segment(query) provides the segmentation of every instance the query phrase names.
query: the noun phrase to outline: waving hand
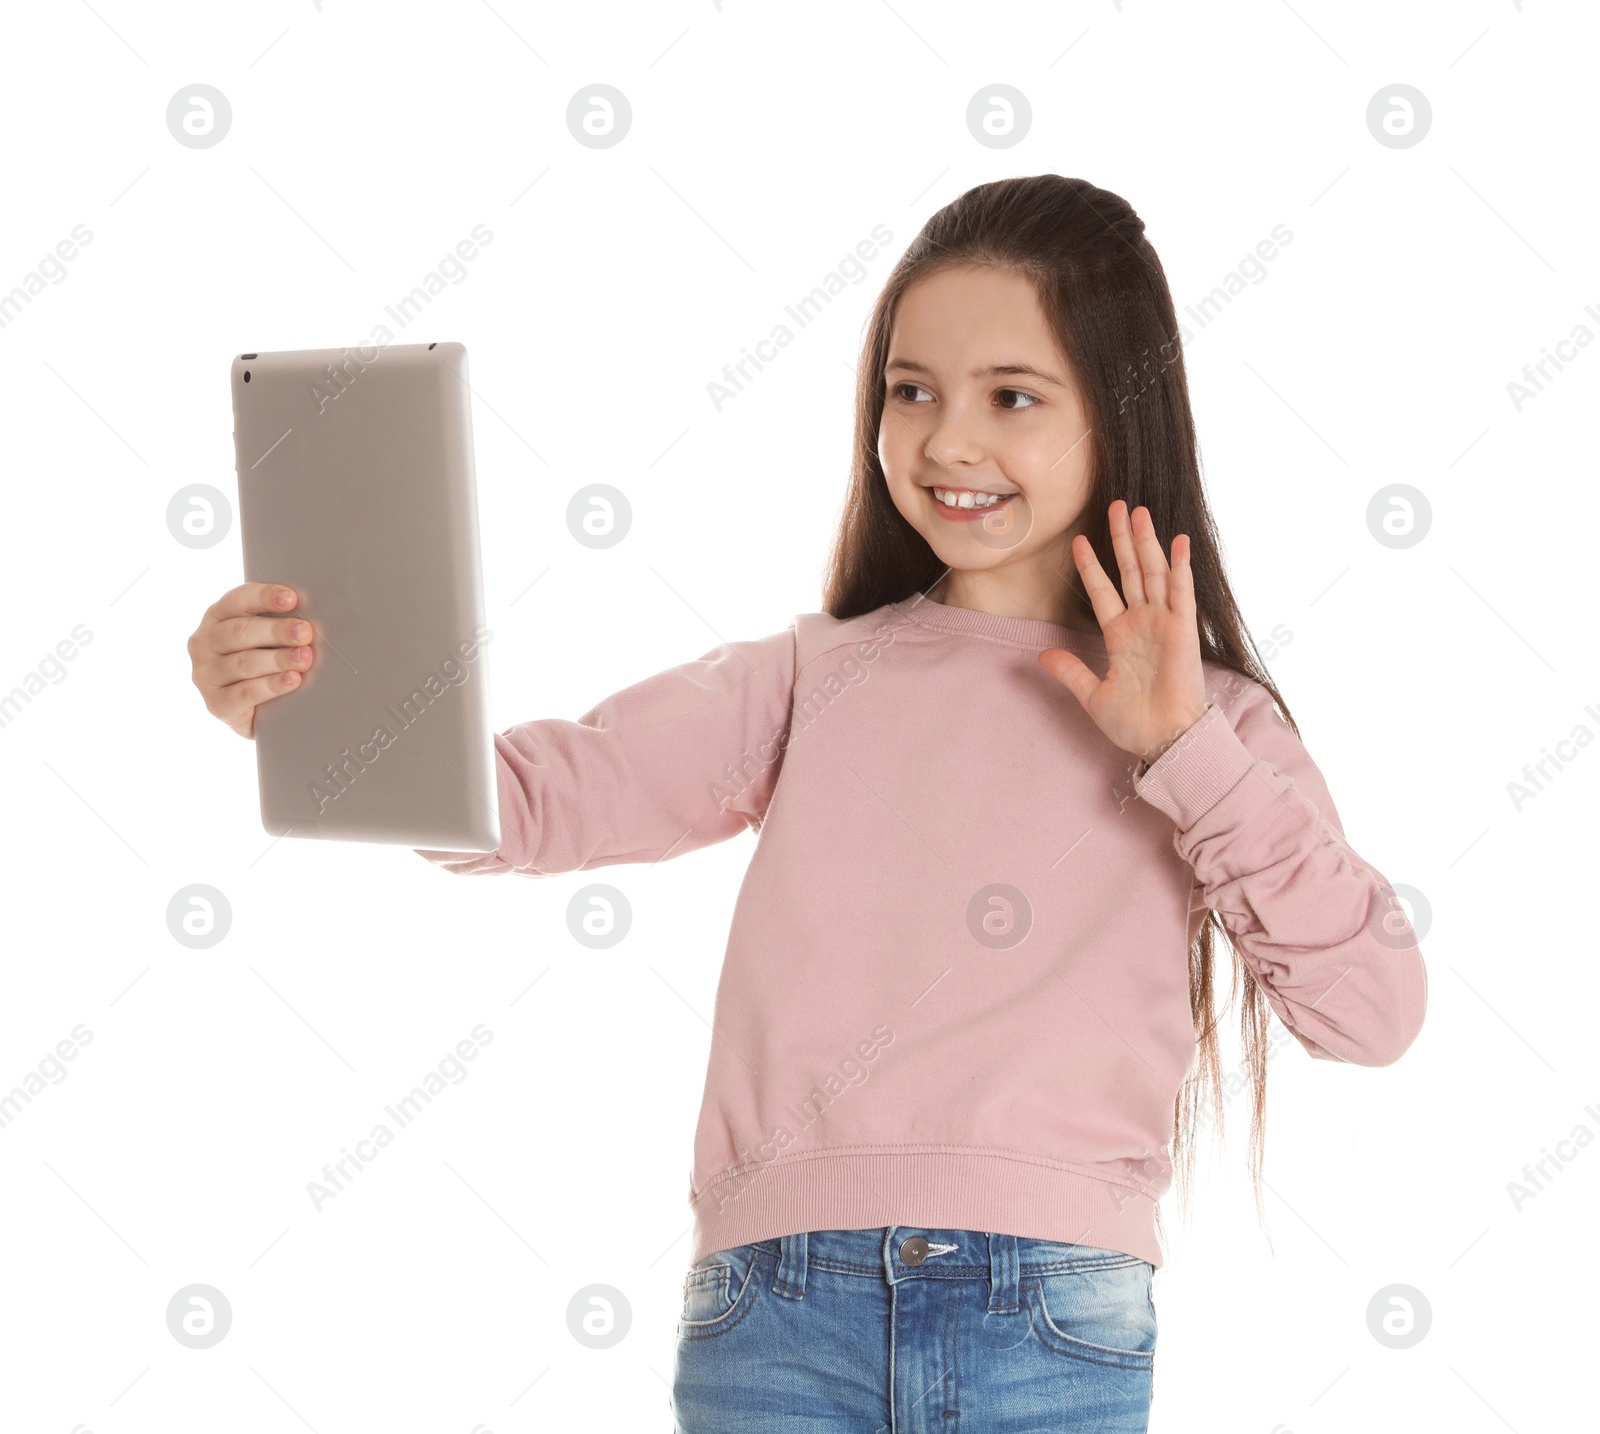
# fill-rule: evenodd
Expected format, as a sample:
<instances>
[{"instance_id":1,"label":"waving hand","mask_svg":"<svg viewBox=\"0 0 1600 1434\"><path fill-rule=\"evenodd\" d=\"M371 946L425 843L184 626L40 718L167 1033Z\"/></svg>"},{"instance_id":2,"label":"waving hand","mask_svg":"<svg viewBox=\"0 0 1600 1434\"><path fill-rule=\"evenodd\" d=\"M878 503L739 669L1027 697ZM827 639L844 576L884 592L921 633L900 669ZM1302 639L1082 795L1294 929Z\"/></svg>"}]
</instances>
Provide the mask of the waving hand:
<instances>
[{"instance_id":1,"label":"waving hand","mask_svg":"<svg viewBox=\"0 0 1600 1434\"><path fill-rule=\"evenodd\" d=\"M1172 742L1203 716L1207 701L1201 661L1188 535L1174 537L1170 570L1147 508L1142 505L1129 514L1125 500L1117 499L1109 509L1110 528L1126 605L1102 568L1087 537L1073 537L1072 552L1106 643L1109 661L1107 675L1101 680L1076 655L1057 647L1040 652L1038 661L1075 696L1091 719L1113 743L1153 764Z\"/></svg>"}]
</instances>

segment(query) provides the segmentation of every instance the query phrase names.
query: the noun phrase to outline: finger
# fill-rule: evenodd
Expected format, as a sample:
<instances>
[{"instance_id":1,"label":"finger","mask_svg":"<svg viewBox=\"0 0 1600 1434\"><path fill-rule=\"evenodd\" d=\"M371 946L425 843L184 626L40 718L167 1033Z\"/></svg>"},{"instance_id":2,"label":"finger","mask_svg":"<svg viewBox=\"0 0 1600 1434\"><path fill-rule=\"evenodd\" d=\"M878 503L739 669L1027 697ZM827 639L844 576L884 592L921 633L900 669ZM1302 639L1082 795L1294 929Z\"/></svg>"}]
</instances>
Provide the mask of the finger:
<instances>
[{"instance_id":1,"label":"finger","mask_svg":"<svg viewBox=\"0 0 1600 1434\"><path fill-rule=\"evenodd\" d=\"M282 613L292 610L299 598L298 591L281 584L249 582L229 590L206 609L200 624L190 638L188 645L192 659L199 663L214 652L236 651L243 647L293 643L304 639L289 635L287 626L282 623L275 627L270 620L256 621L257 614Z\"/></svg>"},{"instance_id":2,"label":"finger","mask_svg":"<svg viewBox=\"0 0 1600 1434\"><path fill-rule=\"evenodd\" d=\"M203 668L202 679L204 685L219 688L257 677L292 670L304 673L313 661L313 647L309 644L276 647L260 646L216 656Z\"/></svg>"},{"instance_id":3,"label":"finger","mask_svg":"<svg viewBox=\"0 0 1600 1434\"><path fill-rule=\"evenodd\" d=\"M1173 540L1172 603L1173 610L1191 621L1196 621L1196 603L1191 560L1191 544L1187 534L1179 534Z\"/></svg>"},{"instance_id":4,"label":"finger","mask_svg":"<svg viewBox=\"0 0 1600 1434\"><path fill-rule=\"evenodd\" d=\"M1115 587L1103 570L1088 538L1080 534L1073 537L1071 545L1073 556L1083 580L1094 614L1102 627L1120 615L1125 609Z\"/></svg>"},{"instance_id":5,"label":"finger","mask_svg":"<svg viewBox=\"0 0 1600 1434\"><path fill-rule=\"evenodd\" d=\"M1145 591L1150 602L1163 607L1169 604L1168 568L1165 555L1154 529L1153 520L1147 507L1141 505L1133 514L1132 530L1134 543L1141 565Z\"/></svg>"},{"instance_id":6,"label":"finger","mask_svg":"<svg viewBox=\"0 0 1600 1434\"><path fill-rule=\"evenodd\" d=\"M212 622L253 614L288 612L296 606L299 595L294 589L282 584L249 581L226 592L206 610L205 619Z\"/></svg>"},{"instance_id":7,"label":"finger","mask_svg":"<svg viewBox=\"0 0 1600 1434\"><path fill-rule=\"evenodd\" d=\"M304 680L299 672L287 671L259 677L205 691L205 705L211 713L231 725L236 725L260 704L295 690Z\"/></svg>"},{"instance_id":8,"label":"finger","mask_svg":"<svg viewBox=\"0 0 1600 1434\"><path fill-rule=\"evenodd\" d=\"M1038 655L1039 663L1061 682L1085 708L1101 680L1075 655L1063 649L1048 649Z\"/></svg>"},{"instance_id":9,"label":"finger","mask_svg":"<svg viewBox=\"0 0 1600 1434\"><path fill-rule=\"evenodd\" d=\"M315 629L308 620L292 617L242 616L203 626L196 635L200 660L258 648L291 647L315 641Z\"/></svg>"},{"instance_id":10,"label":"finger","mask_svg":"<svg viewBox=\"0 0 1600 1434\"><path fill-rule=\"evenodd\" d=\"M1146 600L1143 579L1138 559L1133 546L1128 509L1125 500L1116 499L1110 507L1110 526L1114 552L1117 559L1122 579L1123 598L1129 607Z\"/></svg>"}]
</instances>

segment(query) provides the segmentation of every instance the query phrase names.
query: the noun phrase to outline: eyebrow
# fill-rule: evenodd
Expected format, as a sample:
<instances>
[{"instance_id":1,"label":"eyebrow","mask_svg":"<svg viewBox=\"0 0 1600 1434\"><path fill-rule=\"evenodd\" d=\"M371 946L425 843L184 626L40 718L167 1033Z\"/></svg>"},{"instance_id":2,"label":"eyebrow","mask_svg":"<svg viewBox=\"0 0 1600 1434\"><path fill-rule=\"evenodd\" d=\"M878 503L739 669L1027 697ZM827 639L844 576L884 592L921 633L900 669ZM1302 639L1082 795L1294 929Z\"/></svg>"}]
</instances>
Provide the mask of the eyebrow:
<instances>
[{"instance_id":1,"label":"eyebrow","mask_svg":"<svg viewBox=\"0 0 1600 1434\"><path fill-rule=\"evenodd\" d=\"M1063 380L1052 374L1027 365L1014 363L997 365L972 370L971 376L975 378L995 376L1029 375L1055 385L1065 387ZM933 370L926 365L907 359L893 358L886 364L886 372L898 369L933 377Z\"/></svg>"}]
</instances>

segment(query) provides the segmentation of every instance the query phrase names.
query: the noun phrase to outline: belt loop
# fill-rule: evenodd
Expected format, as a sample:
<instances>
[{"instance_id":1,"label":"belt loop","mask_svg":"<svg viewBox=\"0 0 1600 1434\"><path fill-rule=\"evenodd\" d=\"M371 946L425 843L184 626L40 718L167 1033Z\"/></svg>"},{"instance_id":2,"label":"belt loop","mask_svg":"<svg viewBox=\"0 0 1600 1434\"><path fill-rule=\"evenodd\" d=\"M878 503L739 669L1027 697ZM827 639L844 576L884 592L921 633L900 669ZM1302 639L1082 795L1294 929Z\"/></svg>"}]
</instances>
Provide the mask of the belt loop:
<instances>
[{"instance_id":1,"label":"belt loop","mask_svg":"<svg viewBox=\"0 0 1600 1434\"><path fill-rule=\"evenodd\" d=\"M773 1287L774 1293L797 1300L803 1299L808 1261L808 1236L806 1231L780 1237L780 1255Z\"/></svg>"},{"instance_id":2,"label":"belt loop","mask_svg":"<svg viewBox=\"0 0 1600 1434\"><path fill-rule=\"evenodd\" d=\"M1020 1307L1018 1242L1015 1235L988 1233L991 1289L988 1307L989 1313L1004 1314L1016 1312Z\"/></svg>"}]
</instances>

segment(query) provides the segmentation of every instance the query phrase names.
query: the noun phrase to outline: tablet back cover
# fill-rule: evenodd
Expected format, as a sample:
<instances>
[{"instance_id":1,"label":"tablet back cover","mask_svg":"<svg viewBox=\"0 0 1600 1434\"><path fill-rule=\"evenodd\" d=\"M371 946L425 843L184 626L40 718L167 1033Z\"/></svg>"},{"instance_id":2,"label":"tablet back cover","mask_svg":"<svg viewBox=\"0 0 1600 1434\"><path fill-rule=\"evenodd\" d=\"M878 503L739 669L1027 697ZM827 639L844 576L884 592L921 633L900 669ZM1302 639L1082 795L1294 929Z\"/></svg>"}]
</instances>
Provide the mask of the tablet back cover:
<instances>
[{"instance_id":1,"label":"tablet back cover","mask_svg":"<svg viewBox=\"0 0 1600 1434\"><path fill-rule=\"evenodd\" d=\"M236 458L245 579L292 585L315 632L313 665L299 687L258 707L255 728L263 826L275 835L400 844L426 849L488 851L499 845L495 757L488 715L488 677L466 353L462 344L443 343L259 353L234 359L232 370Z\"/></svg>"}]
</instances>

